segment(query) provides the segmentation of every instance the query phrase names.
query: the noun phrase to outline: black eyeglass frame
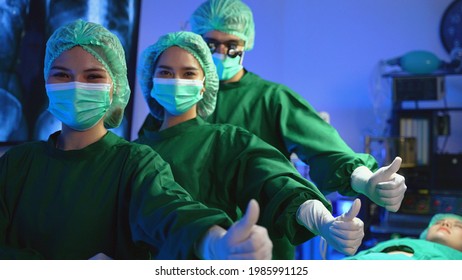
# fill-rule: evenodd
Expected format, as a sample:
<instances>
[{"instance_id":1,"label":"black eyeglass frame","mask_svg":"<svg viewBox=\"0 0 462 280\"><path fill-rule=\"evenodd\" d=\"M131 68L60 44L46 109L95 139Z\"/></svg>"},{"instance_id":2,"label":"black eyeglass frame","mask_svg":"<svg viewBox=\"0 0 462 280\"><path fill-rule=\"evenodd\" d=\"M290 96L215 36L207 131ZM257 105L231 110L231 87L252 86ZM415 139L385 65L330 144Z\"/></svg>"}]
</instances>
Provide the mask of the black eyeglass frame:
<instances>
[{"instance_id":1,"label":"black eyeglass frame","mask_svg":"<svg viewBox=\"0 0 462 280\"><path fill-rule=\"evenodd\" d=\"M208 38L204 38L204 40L209 48L212 54L215 53L219 45L223 45L227 48L227 52L226 53L228 57L233 58L237 57L238 56L242 56L243 51L236 50L238 46L244 46L244 42L241 42L233 40L225 42L221 42L214 39Z\"/></svg>"}]
</instances>

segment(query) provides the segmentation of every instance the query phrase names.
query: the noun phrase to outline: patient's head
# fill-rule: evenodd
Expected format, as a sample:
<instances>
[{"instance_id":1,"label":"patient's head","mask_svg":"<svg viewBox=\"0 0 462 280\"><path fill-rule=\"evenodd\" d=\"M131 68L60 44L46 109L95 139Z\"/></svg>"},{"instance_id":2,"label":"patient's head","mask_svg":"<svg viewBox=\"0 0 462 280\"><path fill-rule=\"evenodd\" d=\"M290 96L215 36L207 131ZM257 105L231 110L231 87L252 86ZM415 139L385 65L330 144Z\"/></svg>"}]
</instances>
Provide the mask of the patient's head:
<instances>
[{"instance_id":1,"label":"patient's head","mask_svg":"<svg viewBox=\"0 0 462 280\"><path fill-rule=\"evenodd\" d=\"M420 238L424 239L448 246L460 251L462 251L462 216L457 215L453 214L436 214L431 220L428 227L424 230L420 236Z\"/></svg>"}]
</instances>

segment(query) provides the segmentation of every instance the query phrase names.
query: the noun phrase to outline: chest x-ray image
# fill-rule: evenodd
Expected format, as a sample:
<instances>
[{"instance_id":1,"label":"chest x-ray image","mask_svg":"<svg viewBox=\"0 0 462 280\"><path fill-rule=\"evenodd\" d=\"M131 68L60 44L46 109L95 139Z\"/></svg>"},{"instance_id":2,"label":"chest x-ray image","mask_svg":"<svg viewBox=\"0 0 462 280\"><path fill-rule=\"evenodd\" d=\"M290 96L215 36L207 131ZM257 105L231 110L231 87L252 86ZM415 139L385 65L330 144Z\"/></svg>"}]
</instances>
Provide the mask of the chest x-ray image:
<instances>
[{"instance_id":1,"label":"chest x-ray image","mask_svg":"<svg viewBox=\"0 0 462 280\"><path fill-rule=\"evenodd\" d=\"M16 69L21 41L24 33L25 20L28 14L29 0L1 0L0 3L0 67L0 142L27 140L27 128L23 114L23 107L21 103L23 99L23 92L20 77Z\"/></svg>"},{"instance_id":2,"label":"chest x-ray image","mask_svg":"<svg viewBox=\"0 0 462 280\"><path fill-rule=\"evenodd\" d=\"M15 140L12 136L21 124L22 118L22 108L21 104L16 97L7 91L0 88L0 102L1 106L0 115L0 142L6 142L10 141Z\"/></svg>"}]
</instances>

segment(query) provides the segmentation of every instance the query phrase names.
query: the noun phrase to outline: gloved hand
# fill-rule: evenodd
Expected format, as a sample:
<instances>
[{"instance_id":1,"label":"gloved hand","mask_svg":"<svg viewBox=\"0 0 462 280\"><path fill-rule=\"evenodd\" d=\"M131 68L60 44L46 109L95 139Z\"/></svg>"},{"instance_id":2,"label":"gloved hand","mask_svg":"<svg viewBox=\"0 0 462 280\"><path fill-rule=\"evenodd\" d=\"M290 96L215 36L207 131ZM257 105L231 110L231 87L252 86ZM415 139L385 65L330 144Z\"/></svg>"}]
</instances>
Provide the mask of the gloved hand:
<instances>
[{"instance_id":1,"label":"gloved hand","mask_svg":"<svg viewBox=\"0 0 462 280\"><path fill-rule=\"evenodd\" d=\"M396 173L399 169L402 161L401 157L396 157L390 165L382 167L373 174L366 166L361 166L355 169L351 176L351 183L352 187L356 192L364 194L375 203L380 206L384 207L389 211L395 212L399 210L402 201L407 187L405 184L405 179L403 176Z\"/></svg>"},{"instance_id":2,"label":"gloved hand","mask_svg":"<svg viewBox=\"0 0 462 280\"><path fill-rule=\"evenodd\" d=\"M252 199L249 203L245 214L242 219L232 225L228 231L218 226L212 227L200 243L198 250L198 255L204 259L253 259L270 260L272 257L272 243L268 235L266 228L256 225L259 217L259 206L257 201Z\"/></svg>"},{"instance_id":3,"label":"gloved hand","mask_svg":"<svg viewBox=\"0 0 462 280\"><path fill-rule=\"evenodd\" d=\"M354 255L361 244L364 234L364 223L360 219L356 217L360 210L361 202L359 199L355 199L349 211L335 218L332 215L324 205L319 200L308 200L300 206L297 212L297 220L314 234L319 235L325 239L329 245L338 251L346 255Z\"/></svg>"}]
</instances>

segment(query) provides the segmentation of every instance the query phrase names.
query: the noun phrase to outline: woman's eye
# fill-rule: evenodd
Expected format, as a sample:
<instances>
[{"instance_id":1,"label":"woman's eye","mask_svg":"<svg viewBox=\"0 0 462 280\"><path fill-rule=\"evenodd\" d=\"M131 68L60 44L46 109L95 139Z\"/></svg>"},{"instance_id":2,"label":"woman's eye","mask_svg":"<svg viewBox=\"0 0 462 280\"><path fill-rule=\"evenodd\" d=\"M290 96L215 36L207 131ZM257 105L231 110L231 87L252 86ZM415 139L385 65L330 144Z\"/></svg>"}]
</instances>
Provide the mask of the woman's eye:
<instances>
[{"instance_id":1,"label":"woman's eye","mask_svg":"<svg viewBox=\"0 0 462 280\"><path fill-rule=\"evenodd\" d=\"M106 77L100 74L89 74L87 77L88 80L97 80L106 79Z\"/></svg>"},{"instance_id":2,"label":"woman's eye","mask_svg":"<svg viewBox=\"0 0 462 280\"><path fill-rule=\"evenodd\" d=\"M66 73L64 72L56 72L52 74L52 77L67 78L70 76Z\"/></svg>"},{"instance_id":3,"label":"woman's eye","mask_svg":"<svg viewBox=\"0 0 462 280\"><path fill-rule=\"evenodd\" d=\"M159 70L161 71L157 71L156 74L157 77L169 77L173 75L168 71L164 70Z\"/></svg>"},{"instance_id":4,"label":"woman's eye","mask_svg":"<svg viewBox=\"0 0 462 280\"><path fill-rule=\"evenodd\" d=\"M186 72L185 71L184 76L189 79L194 79L197 75L197 73L193 72Z\"/></svg>"}]
</instances>

